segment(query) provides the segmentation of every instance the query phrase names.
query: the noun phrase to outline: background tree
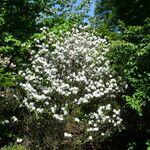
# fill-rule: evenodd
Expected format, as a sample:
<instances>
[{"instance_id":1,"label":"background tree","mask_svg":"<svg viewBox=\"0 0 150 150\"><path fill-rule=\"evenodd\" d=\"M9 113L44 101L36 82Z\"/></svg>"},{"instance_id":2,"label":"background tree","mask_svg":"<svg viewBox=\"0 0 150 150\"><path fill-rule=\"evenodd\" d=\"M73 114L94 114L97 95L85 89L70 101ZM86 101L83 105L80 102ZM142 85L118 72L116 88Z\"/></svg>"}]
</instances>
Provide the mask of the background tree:
<instances>
[{"instance_id":1,"label":"background tree","mask_svg":"<svg viewBox=\"0 0 150 150\"><path fill-rule=\"evenodd\" d=\"M149 30L150 26L149 25L149 21L148 17L150 17L150 1L146 0L144 1L140 0L126 1L120 0L122 1L116 0L112 1L108 0L103 0L101 1L97 1L95 13L96 15L96 26L100 26L98 30L103 31L101 30L105 29L104 35L107 35L110 40L111 38L111 46L112 52L111 50L109 54L112 64L113 70L118 74L119 74L128 82L129 86L128 91L124 97L125 101L127 102L127 106L129 106L138 113L140 117L136 116L135 120L137 120L137 124L132 126L128 126L127 135L130 136L130 133L136 134L134 141L135 141L136 145L134 149L138 148L140 149L144 148L145 143L147 139L148 139L150 135L149 130L149 113L148 111L150 106L149 101L150 97L149 92L150 94L148 83L150 83L149 72L150 71L149 64L150 51L149 44L149 34L150 36ZM135 112L131 112L131 117L135 116Z\"/></svg>"},{"instance_id":2,"label":"background tree","mask_svg":"<svg viewBox=\"0 0 150 150\"><path fill-rule=\"evenodd\" d=\"M96 4L95 15L96 19L100 25L102 21L105 24L111 28L109 29L116 29L115 26L118 26L118 21L122 21L127 25L143 25L144 23L145 18L150 17L150 1L148 0L125 0L97 0Z\"/></svg>"}]
</instances>

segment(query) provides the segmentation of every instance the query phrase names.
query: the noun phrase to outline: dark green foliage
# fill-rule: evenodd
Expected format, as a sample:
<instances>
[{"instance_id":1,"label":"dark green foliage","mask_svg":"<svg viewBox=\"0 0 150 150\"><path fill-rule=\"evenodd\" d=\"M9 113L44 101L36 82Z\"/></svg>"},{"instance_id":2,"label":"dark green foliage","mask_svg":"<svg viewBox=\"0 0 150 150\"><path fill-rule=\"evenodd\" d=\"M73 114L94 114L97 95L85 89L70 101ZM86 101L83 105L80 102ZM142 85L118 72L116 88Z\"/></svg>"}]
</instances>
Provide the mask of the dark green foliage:
<instances>
[{"instance_id":1,"label":"dark green foliage","mask_svg":"<svg viewBox=\"0 0 150 150\"><path fill-rule=\"evenodd\" d=\"M116 24L116 20L113 19L115 19L114 16L114 8L112 2L109 0L97 0L96 3L95 13L96 25L99 26L103 26L107 27L108 30L108 27L114 28Z\"/></svg>"},{"instance_id":2,"label":"dark green foliage","mask_svg":"<svg viewBox=\"0 0 150 150\"><path fill-rule=\"evenodd\" d=\"M115 30L116 30L116 26L118 26L119 20L122 21L127 25L143 25L144 23L145 18L150 17L150 1L148 0L97 0L95 12L97 19L97 24L105 23L110 29Z\"/></svg>"},{"instance_id":3,"label":"dark green foliage","mask_svg":"<svg viewBox=\"0 0 150 150\"><path fill-rule=\"evenodd\" d=\"M135 141L137 146L136 145L134 149L136 149L140 143L144 146L144 145L147 139L149 138L150 134L150 117L149 113L150 103L150 85L149 87L150 79L150 38L149 34L150 29L149 26L150 22L148 18L147 20L143 26L121 26L123 32L121 34L121 38L117 40L111 41L111 50L108 55L109 55L111 61L112 67L116 74L121 76L125 79L129 86L127 92L123 97L127 104L127 106L131 107L133 110L130 117L126 119L127 124L131 124L131 126L126 125L127 132L128 134L132 133L136 134L134 141ZM134 118L135 114L134 110L138 113L139 117ZM129 118L132 118L132 121L137 123L134 124L130 123ZM139 140L141 135L141 137L143 137L142 141ZM142 146L141 149L143 148Z\"/></svg>"},{"instance_id":4,"label":"dark green foliage","mask_svg":"<svg viewBox=\"0 0 150 150\"><path fill-rule=\"evenodd\" d=\"M107 35L111 43L111 50L108 55L109 55L111 61L112 67L116 74L122 76L123 79L125 79L129 86L128 89L122 98L126 101L127 106L128 106L134 110L132 111L129 118L125 118L123 120L127 123L126 130L126 134L127 134L124 138L131 135L128 140L131 142L127 145L133 149L145 149L146 147L145 143L150 136L150 118L149 112L150 104L150 89L149 85L150 81L150 25L150 19L147 18L150 17L150 1L148 0L97 0L95 12L96 21L95 23L99 31L102 31L103 35ZM135 138L130 138L134 135ZM138 118L137 113L140 116Z\"/></svg>"},{"instance_id":5,"label":"dark green foliage","mask_svg":"<svg viewBox=\"0 0 150 150\"><path fill-rule=\"evenodd\" d=\"M121 0L115 0L114 2L114 6L116 9L115 8L116 19L118 19L122 21L127 25L143 25L144 23L145 18L146 18L150 16L150 1L148 0L125 0L127 1Z\"/></svg>"},{"instance_id":6,"label":"dark green foliage","mask_svg":"<svg viewBox=\"0 0 150 150\"><path fill-rule=\"evenodd\" d=\"M20 133L19 132L21 131L17 130L17 129L19 125L18 122L13 122L13 121L12 117L15 116L18 118L22 117L21 116L21 111L23 110L19 109L19 107L20 103L15 94L19 95L20 94L14 86L14 88L10 88L9 87L5 88L1 88L0 95L0 106L1 104L0 113L0 122L1 120L0 127L0 134L1 132L0 138L1 136L0 143L0 147L6 145L4 144L9 144L10 142L14 143L17 137ZM8 121L6 124L5 121L8 120Z\"/></svg>"},{"instance_id":7,"label":"dark green foliage","mask_svg":"<svg viewBox=\"0 0 150 150\"><path fill-rule=\"evenodd\" d=\"M40 13L43 8L43 5L39 5L39 4L38 0L36 3L32 3L28 0L18 0L14 1L10 0L1 0L0 3L0 12L1 16L0 20L0 68L1 66L0 73L1 71L0 80L0 86L3 87L14 85L15 81L14 78L15 78L14 74L18 71L19 67L21 67L22 62L26 62L28 60L28 56L27 52L22 49L21 50L21 46L22 42L26 40L36 32L38 27L36 19L39 17Z\"/></svg>"},{"instance_id":8,"label":"dark green foliage","mask_svg":"<svg viewBox=\"0 0 150 150\"><path fill-rule=\"evenodd\" d=\"M32 3L28 0L14 0L16 1L8 0L1 0L0 5L0 12L2 17L4 21L5 22L1 25L0 30L1 33L8 33L14 36L15 38L20 39L28 38L30 36L37 30L36 20L39 16L43 6L41 5L39 5L38 0L36 3Z\"/></svg>"},{"instance_id":9,"label":"dark green foliage","mask_svg":"<svg viewBox=\"0 0 150 150\"><path fill-rule=\"evenodd\" d=\"M144 26L140 26L134 27L136 26L130 26L125 29L124 32L122 36L122 40L118 40L114 42L112 42L112 53L110 53L110 56L113 63L113 67L116 72L120 75L125 76L123 77L127 80L134 91L132 97L132 98L129 96L125 97L127 98L127 102L141 113L142 106L145 106L148 102L150 98L149 94L150 92L149 84L150 82L150 75L149 77L150 69L150 65L149 67L150 61L150 47L149 43L150 39L149 35L147 31L148 26L149 22L146 22Z\"/></svg>"},{"instance_id":10,"label":"dark green foliage","mask_svg":"<svg viewBox=\"0 0 150 150\"><path fill-rule=\"evenodd\" d=\"M64 136L63 132L64 126L64 124L53 118L51 114L46 113L46 112L42 114L37 118L36 113L30 113L30 112L24 116L24 118L21 122L22 126L21 131L24 137L24 143L28 149L36 150L39 149L62 149L61 147L64 143L63 144Z\"/></svg>"}]
</instances>

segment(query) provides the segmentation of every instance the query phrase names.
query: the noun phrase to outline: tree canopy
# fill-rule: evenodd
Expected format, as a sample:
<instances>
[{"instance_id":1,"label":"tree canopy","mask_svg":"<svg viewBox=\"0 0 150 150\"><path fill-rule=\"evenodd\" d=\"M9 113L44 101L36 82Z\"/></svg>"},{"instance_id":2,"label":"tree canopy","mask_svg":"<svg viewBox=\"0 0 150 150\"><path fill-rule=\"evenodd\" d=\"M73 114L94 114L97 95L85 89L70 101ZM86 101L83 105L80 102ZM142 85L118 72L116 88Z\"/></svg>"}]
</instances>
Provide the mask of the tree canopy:
<instances>
[{"instance_id":1,"label":"tree canopy","mask_svg":"<svg viewBox=\"0 0 150 150\"><path fill-rule=\"evenodd\" d=\"M102 22L104 22L111 27L117 26L118 25L118 21L122 21L127 25L132 25L136 26L145 24L144 23L144 20L148 17L150 17L150 1L148 0L97 0L96 5L95 14L97 18L97 21Z\"/></svg>"}]
</instances>

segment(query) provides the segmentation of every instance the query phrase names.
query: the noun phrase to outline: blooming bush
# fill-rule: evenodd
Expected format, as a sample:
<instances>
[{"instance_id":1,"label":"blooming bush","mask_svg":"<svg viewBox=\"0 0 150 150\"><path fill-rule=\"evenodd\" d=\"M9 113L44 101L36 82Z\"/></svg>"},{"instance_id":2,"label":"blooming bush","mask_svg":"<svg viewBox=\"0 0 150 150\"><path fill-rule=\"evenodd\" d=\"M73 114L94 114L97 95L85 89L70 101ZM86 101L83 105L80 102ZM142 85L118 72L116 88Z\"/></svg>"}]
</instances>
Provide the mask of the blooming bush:
<instances>
[{"instance_id":1,"label":"blooming bush","mask_svg":"<svg viewBox=\"0 0 150 150\"><path fill-rule=\"evenodd\" d=\"M124 90L125 84L120 77L114 77L113 73L110 68L110 63L105 55L109 50L107 41L95 35L93 31L85 27L75 27L71 31L63 33L59 37L52 32L49 32L47 28L42 28L42 37L34 39L34 48L30 47L31 51L31 63L27 69L19 72L22 77L24 77L24 81L20 85L26 94L20 107L27 107L32 112L37 114L37 118L44 113L50 114L54 120L57 120L58 124L63 122L64 124L63 134L64 134L63 140L65 144L68 143L76 145L81 145L86 142L98 140L103 140L106 138L111 136L114 131L121 130L123 127L122 119L120 113L120 109L115 101L116 97Z\"/></svg>"}]
</instances>

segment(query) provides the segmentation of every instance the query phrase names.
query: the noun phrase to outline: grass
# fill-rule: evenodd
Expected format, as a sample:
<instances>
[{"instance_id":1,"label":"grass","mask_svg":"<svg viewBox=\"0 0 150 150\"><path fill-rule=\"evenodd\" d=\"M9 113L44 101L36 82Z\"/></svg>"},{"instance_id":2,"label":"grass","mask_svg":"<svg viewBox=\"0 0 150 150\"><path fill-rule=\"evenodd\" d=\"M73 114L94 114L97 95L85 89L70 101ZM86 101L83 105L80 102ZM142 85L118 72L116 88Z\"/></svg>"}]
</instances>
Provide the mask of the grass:
<instances>
[{"instance_id":1,"label":"grass","mask_svg":"<svg viewBox=\"0 0 150 150\"><path fill-rule=\"evenodd\" d=\"M24 146L20 145L15 145L17 144L14 145L6 146L2 148L0 148L0 150L26 150Z\"/></svg>"}]
</instances>

